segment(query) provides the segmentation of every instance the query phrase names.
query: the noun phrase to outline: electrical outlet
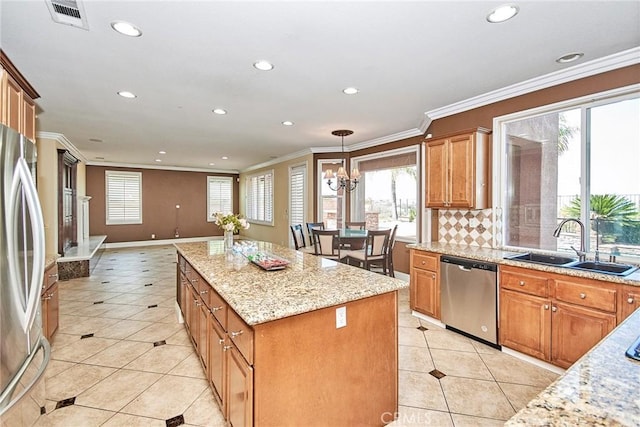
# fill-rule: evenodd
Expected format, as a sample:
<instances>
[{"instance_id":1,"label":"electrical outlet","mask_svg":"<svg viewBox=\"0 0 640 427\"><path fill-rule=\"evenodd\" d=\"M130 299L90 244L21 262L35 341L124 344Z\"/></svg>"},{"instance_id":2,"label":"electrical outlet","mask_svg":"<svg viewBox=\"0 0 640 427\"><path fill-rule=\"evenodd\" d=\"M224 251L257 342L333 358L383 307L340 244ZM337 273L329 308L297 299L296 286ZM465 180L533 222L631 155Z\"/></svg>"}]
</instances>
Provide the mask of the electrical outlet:
<instances>
[{"instance_id":1,"label":"electrical outlet","mask_svg":"<svg viewBox=\"0 0 640 427\"><path fill-rule=\"evenodd\" d=\"M155 239L156 237L156 235L155 234L151 234L151 239Z\"/></svg>"},{"instance_id":2,"label":"electrical outlet","mask_svg":"<svg viewBox=\"0 0 640 427\"><path fill-rule=\"evenodd\" d=\"M346 307L343 306L336 309L336 329L344 327L348 326L347 325L347 320Z\"/></svg>"}]
</instances>

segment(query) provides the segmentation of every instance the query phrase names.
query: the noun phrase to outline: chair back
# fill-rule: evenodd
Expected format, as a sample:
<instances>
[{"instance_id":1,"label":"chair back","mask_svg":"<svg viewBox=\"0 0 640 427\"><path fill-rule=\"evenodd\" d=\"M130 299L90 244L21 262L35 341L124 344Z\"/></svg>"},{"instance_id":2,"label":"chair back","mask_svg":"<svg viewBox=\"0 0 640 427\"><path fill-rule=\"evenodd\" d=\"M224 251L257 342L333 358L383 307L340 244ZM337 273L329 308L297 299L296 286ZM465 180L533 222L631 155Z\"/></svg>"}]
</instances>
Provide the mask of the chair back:
<instances>
[{"instance_id":1,"label":"chair back","mask_svg":"<svg viewBox=\"0 0 640 427\"><path fill-rule=\"evenodd\" d=\"M339 230L321 230L316 228L312 228L312 233L315 252L316 255L335 257L339 256L340 250L338 242L339 242Z\"/></svg>"},{"instance_id":2,"label":"chair back","mask_svg":"<svg viewBox=\"0 0 640 427\"><path fill-rule=\"evenodd\" d=\"M391 255L394 247L398 225L396 224L392 230L390 236L388 245L388 249L387 253Z\"/></svg>"},{"instance_id":3,"label":"chair back","mask_svg":"<svg viewBox=\"0 0 640 427\"><path fill-rule=\"evenodd\" d=\"M304 237L302 225L300 224L294 224L296 225L291 225L290 228L292 233L294 245L296 250L306 247L305 237Z\"/></svg>"},{"instance_id":4,"label":"chair back","mask_svg":"<svg viewBox=\"0 0 640 427\"><path fill-rule=\"evenodd\" d=\"M387 229L383 230L369 230L368 234L367 257L372 257L384 255L388 253L391 229Z\"/></svg>"},{"instance_id":5,"label":"chair back","mask_svg":"<svg viewBox=\"0 0 640 427\"><path fill-rule=\"evenodd\" d=\"M323 230L324 228L324 223L322 222L307 222L306 225L307 226L308 236L311 244L313 244L312 231L312 229L319 229Z\"/></svg>"},{"instance_id":6,"label":"chair back","mask_svg":"<svg viewBox=\"0 0 640 427\"><path fill-rule=\"evenodd\" d=\"M345 222L345 228L348 229L354 229L365 230L366 226L366 222Z\"/></svg>"}]
</instances>

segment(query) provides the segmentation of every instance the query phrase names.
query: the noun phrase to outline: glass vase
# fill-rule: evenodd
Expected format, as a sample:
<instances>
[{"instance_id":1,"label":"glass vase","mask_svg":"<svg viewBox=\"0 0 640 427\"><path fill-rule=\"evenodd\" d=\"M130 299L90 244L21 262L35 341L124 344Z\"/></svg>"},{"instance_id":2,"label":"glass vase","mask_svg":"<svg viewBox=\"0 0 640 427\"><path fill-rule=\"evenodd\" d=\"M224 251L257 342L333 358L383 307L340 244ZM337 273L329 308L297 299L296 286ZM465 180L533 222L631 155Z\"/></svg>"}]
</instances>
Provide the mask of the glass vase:
<instances>
[{"instance_id":1,"label":"glass vase","mask_svg":"<svg viewBox=\"0 0 640 427\"><path fill-rule=\"evenodd\" d=\"M225 250L232 249L234 242L233 232L231 231L224 231L224 248Z\"/></svg>"}]
</instances>

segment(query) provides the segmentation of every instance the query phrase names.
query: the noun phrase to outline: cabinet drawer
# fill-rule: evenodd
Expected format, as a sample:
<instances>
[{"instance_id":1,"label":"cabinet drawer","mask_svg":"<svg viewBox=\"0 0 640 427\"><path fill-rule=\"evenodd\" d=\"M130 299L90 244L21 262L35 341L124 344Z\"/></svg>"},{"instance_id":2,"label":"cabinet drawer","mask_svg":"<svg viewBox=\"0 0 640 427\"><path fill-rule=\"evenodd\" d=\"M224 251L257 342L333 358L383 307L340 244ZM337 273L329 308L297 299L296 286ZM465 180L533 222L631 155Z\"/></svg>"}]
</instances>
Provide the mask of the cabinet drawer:
<instances>
[{"instance_id":1,"label":"cabinet drawer","mask_svg":"<svg viewBox=\"0 0 640 427\"><path fill-rule=\"evenodd\" d=\"M45 270L43 282L43 289L47 289L58 281L58 268L57 264L52 264L54 265L46 270Z\"/></svg>"},{"instance_id":2,"label":"cabinet drawer","mask_svg":"<svg viewBox=\"0 0 640 427\"><path fill-rule=\"evenodd\" d=\"M228 327L227 331L230 338L235 345L250 365L253 365L253 343L254 337L253 330L232 310L228 310Z\"/></svg>"},{"instance_id":3,"label":"cabinet drawer","mask_svg":"<svg viewBox=\"0 0 640 427\"><path fill-rule=\"evenodd\" d=\"M425 269L433 271L437 271L438 267L439 259L439 255L432 254L428 253L415 251L413 254L412 266L416 268Z\"/></svg>"},{"instance_id":4,"label":"cabinet drawer","mask_svg":"<svg viewBox=\"0 0 640 427\"><path fill-rule=\"evenodd\" d=\"M225 331L227 330L227 315L228 307L225 301L211 288L209 292L209 299L211 311L213 315Z\"/></svg>"},{"instance_id":5,"label":"cabinet drawer","mask_svg":"<svg viewBox=\"0 0 640 427\"><path fill-rule=\"evenodd\" d=\"M530 273L529 270L512 270L502 266L500 273L500 287L504 289L509 289L533 295L544 297L548 297L548 281L546 277Z\"/></svg>"},{"instance_id":6,"label":"cabinet drawer","mask_svg":"<svg viewBox=\"0 0 640 427\"><path fill-rule=\"evenodd\" d=\"M558 279L555 279L555 297L557 300L610 312L616 312L616 297L617 293L615 289L607 287L604 283L600 286L591 285Z\"/></svg>"}]
</instances>

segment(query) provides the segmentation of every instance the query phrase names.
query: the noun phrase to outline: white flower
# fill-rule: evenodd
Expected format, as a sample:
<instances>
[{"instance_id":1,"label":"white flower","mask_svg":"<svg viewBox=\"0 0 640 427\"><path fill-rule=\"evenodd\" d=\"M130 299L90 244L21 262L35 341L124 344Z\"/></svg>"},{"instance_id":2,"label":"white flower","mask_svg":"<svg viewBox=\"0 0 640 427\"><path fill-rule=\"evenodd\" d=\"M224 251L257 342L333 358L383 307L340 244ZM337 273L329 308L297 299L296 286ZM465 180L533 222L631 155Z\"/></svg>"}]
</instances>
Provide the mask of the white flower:
<instances>
[{"instance_id":1,"label":"white flower","mask_svg":"<svg viewBox=\"0 0 640 427\"><path fill-rule=\"evenodd\" d=\"M232 223L228 223L223 226L223 228L227 231L235 232L235 225Z\"/></svg>"}]
</instances>

